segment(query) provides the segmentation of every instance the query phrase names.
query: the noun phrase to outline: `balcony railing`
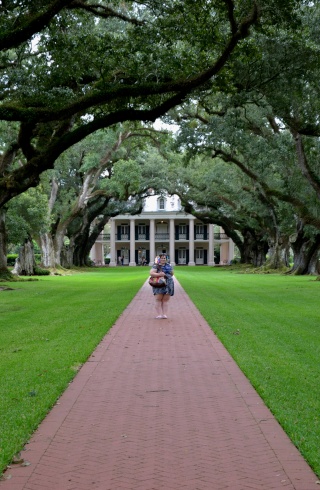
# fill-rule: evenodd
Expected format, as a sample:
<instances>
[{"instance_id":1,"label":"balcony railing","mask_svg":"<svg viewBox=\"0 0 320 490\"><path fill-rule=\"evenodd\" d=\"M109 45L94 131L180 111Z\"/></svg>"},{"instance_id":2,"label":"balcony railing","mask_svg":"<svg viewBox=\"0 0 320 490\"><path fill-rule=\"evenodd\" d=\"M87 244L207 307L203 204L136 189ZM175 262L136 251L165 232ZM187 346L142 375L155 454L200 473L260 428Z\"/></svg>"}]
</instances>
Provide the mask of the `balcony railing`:
<instances>
[{"instance_id":1,"label":"balcony railing","mask_svg":"<svg viewBox=\"0 0 320 490\"><path fill-rule=\"evenodd\" d=\"M155 240L169 240L170 238L169 233L155 233ZM224 233L214 233L214 240L226 240L230 238ZM175 240L184 240L188 241L190 237L186 234L183 233L175 235ZM202 233L195 233L195 240L208 240L209 236ZM136 240L145 240L149 241L150 238L148 234L139 234L136 236ZM108 242L110 239L110 234L100 234L97 240L99 241L103 240ZM120 238L115 238L119 241L130 241L130 234L121 234Z\"/></svg>"},{"instance_id":2,"label":"balcony railing","mask_svg":"<svg viewBox=\"0 0 320 490\"><path fill-rule=\"evenodd\" d=\"M169 240L169 233L155 233L155 239L158 240Z\"/></svg>"},{"instance_id":3,"label":"balcony railing","mask_svg":"<svg viewBox=\"0 0 320 490\"><path fill-rule=\"evenodd\" d=\"M214 233L214 238L215 240L228 239L229 237L224 233Z\"/></svg>"}]
</instances>

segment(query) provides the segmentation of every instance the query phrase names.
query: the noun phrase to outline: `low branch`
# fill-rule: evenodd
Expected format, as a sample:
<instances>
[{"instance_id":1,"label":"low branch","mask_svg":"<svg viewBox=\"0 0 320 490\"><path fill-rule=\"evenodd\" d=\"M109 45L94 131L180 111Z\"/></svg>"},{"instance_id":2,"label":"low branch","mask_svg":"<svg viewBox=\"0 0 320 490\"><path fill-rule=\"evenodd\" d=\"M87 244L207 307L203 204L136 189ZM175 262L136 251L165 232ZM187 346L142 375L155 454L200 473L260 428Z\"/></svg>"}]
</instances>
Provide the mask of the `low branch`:
<instances>
[{"instance_id":1,"label":"low branch","mask_svg":"<svg viewBox=\"0 0 320 490\"><path fill-rule=\"evenodd\" d=\"M318 176L311 168L309 164L305 153L302 138L300 133L291 128L291 132L295 140L296 149L297 155L297 162L300 169L303 175L316 192L318 200L320 198L320 180Z\"/></svg>"},{"instance_id":2,"label":"low branch","mask_svg":"<svg viewBox=\"0 0 320 490\"><path fill-rule=\"evenodd\" d=\"M247 175L252 179L258 183L263 187L266 185L265 183L260 181L258 175L253 172L247 167L238 159L224 151L220 149L216 149L213 151L212 158L219 157L223 160L228 163L233 163L240 168L241 171Z\"/></svg>"},{"instance_id":3,"label":"low branch","mask_svg":"<svg viewBox=\"0 0 320 490\"><path fill-rule=\"evenodd\" d=\"M228 12L228 16L231 28L231 32L234 34L237 30L237 24L234 15L234 2L231 0L225 0L225 2L227 6Z\"/></svg>"},{"instance_id":4,"label":"low branch","mask_svg":"<svg viewBox=\"0 0 320 490\"><path fill-rule=\"evenodd\" d=\"M70 9L82 9L87 11L99 17L104 18L117 18L126 22L136 25L140 26L144 25L144 22L137 20L139 19L129 17L124 14L117 12L109 7L97 4L87 4L83 1L79 0L75 0L67 7Z\"/></svg>"},{"instance_id":5,"label":"low branch","mask_svg":"<svg viewBox=\"0 0 320 490\"><path fill-rule=\"evenodd\" d=\"M214 156L218 156L228 163L233 163L238 166L241 170L258 184L263 192L267 196L271 196L275 197L281 201L287 202L291 204L298 212L301 218L307 223L313 226L318 229L320 229L320 219L310 213L310 212L304 203L299 199L290 195L284 193L275 189L271 189L266 183L259 178L259 176L246 167L241 161L221 150L216 150Z\"/></svg>"},{"instance_id":6,"label":"low branch","mask_svg":"<svg viewBox=\"0 0 320 490\"><path fill-rule=\"evenodd\" d=\"M48 25L55 15L59 13L62 9L71 4L73 0L56 0L47 6L45 12L38 12L31 16L28 12L19 18L17 22L18 25L8 33L4 32L0 33L0 51L16 47L22 43L29 40L33 35L43 30Z\"/></svg>"},{"instance_id":7,"label":"low branch","mask_svg":"<svg viewBox=\"0 0 320 490\"><path fill-rule=\"evenodd\" d=\"M300 199L296 198L277 190L268 188L266 191L267 194L275 197L282 201L290 203L299 213L299 217L307 224L311 225L320 230L320 219L311 214L307 207L305 205Z\"/></svg>"},{"instance_id":8,"label":"low branch","mask_svg":"<svg viewBox=\"0 0 320 490\"><path fill-rule=\"evenodd\" d=\"M215 224L221 226L225 232L234 242L238 247L240 251L243 247L243 243L240 237L236 231L236 226L233 220L228 217L224 216L220 211L211 209L206 212L197 211L192 204L179 194L182 204L184 205L185 211L191 214L200 220L204 223L209 224Z\"/></svg>"},{"instance_id":9,"label":"low branch","mask_svg":"<svg viewBox=\"0 0 320 490\"><path fill-rule=\"evenodd\" d=\"M10 145L6 152L5 152L1 155L0 156L0 175L4 174L3 173L8 171L8 169L13 162L17 152L19 148L19 144L16 142Z\"/></svg>"},{"instance_id":10,"label":"low branch","mask_svg":"<svg viewBox=\"0 0 320 490\"><path fill-rule=\"evenodd\" d=\"M183 101L184 94L180 93L172 97L155 108L148 110L136 110L132 109L119 111L101 117L85 125L66 133L60 137L55 137L52 141L42 153L34 154L24 166L14 170L11 174L0 179L0 207L17 195L23 192L29 188L38 185L40 174L46 170L53 168L55 160L66 150L97 130L111 126L121 122L130 121L154 121L159 117L163 115L171 108ZM27 149L27 143L25 143L25 149ZM29 127L29 133L32 128ZM23 136L26 137L26 132Z\"/></svg>"},{"instance_id":11,"label":"low branch","mask_svg":"<svg viewBox=\"0 0 320 490\"><path fill-rule=\"evenodd\" d=\"M11 121L45 122L57 120L65 119L94 107L121 99L146 97L152 95L157 95L174 93L187 95L195 89L201 86L210 80L213 76L217 75L224 66L237 45L240 41L249 35L249 28L256 22L258 15L258 11L255 2L251 12L238 26L238 29L231 37L222 53L215 63L210 67L192 78L188 78L181 80L177 80L160 84L123 85L99 90L95 88L94 92L70 104L65 108L57 110L52 110L47 108L23 107L14 107L10 104L4 105L0 108L0 119Z\"/></svg>"}]
</instances>

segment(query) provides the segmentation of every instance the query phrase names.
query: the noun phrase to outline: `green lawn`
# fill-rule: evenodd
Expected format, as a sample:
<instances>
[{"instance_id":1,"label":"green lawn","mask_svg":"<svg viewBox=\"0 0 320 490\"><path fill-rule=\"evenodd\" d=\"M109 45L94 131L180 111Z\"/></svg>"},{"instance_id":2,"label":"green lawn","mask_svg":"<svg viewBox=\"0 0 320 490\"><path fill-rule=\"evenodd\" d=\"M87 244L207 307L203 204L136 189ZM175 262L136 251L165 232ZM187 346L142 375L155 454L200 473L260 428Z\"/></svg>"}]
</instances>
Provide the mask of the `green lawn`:
<instances>
[{"instance_id":1,"label":"green lawn","mask_svg":"<svg viewBox=\"0 0 320 490\"><path fill-rule=\"evenodd\" d=\"M267 404L314 470L320 476L320 362L320 337L319 318L320 283L309 277L293 277L270 275L241 274L232 268L190 267L176 267L176 276L198 308ZM96 269L67 276L42 277L39 281L4 284L15 289L0 292L0 390L1 394L0 415L0 472L23 445L66 387L81 365L88 357L144 282L148 274L149 268L123 268Z\"/></svg>"},{"instance_id":2,"label":"green lawn","mask_svg":"<svg viewBox=\"0 0 320 490\"><path fill-rule=\"evenodd\" d=\"M0 472L10 462L12 457L24 444L74 376L79 368L86 360L145 281L148 274L148 268L116 268L94 269L90 272L78 273L68 276L42 276L39 281L8 283L0 283L15 290L0 291L0 391L1 395L0 412Z\"/></svg>"},{"instance_id":3,"label":"green lawn","mask_svg":"<svg viewBox=\"0 0 320 490\"><path fill-rule=\"evenodd\" d=\"M182 285L211 327L241 368L315 472L320 476L320 281L315 281L315 278L265 274L243 274L223 268L196 267L196 268L176 267L176 276Z\"/></svg>"}]
</instances>

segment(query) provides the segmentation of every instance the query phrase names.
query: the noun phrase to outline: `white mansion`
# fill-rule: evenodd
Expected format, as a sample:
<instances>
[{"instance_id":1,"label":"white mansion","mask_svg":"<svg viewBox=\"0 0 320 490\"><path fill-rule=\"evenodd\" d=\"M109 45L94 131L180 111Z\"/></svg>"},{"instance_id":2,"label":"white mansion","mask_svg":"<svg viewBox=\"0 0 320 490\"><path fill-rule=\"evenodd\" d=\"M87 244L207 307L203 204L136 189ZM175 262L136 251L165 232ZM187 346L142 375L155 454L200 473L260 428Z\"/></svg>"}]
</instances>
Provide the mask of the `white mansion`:
<instances>
[{"instance_id":1,"label":"white mansion","mask_svg":"<svg viewBox=\"0 0 320 490\"><path fill-rule=\"evenodd\" d=\"M121 264L121 257L123 265L135 266L145 264L152 265L156 256L163 252L167 253L172 265L204 265L215 266L215 261L214 249L220 248L220 256L218 264L228 264L234 257L234 243L224 232L220 227L216 233L217 228L212 224L205 224L190 214L185 213L181 207L179 198L175 195L166 197L154 195L145 199L143 211L138 215L122 214L109 220L110 234L107 238L110 245L110 266ZM96 242L90 253L91 259L98 265L105 265L105 235L101 235Z\"/></svg>"}]
</instances>

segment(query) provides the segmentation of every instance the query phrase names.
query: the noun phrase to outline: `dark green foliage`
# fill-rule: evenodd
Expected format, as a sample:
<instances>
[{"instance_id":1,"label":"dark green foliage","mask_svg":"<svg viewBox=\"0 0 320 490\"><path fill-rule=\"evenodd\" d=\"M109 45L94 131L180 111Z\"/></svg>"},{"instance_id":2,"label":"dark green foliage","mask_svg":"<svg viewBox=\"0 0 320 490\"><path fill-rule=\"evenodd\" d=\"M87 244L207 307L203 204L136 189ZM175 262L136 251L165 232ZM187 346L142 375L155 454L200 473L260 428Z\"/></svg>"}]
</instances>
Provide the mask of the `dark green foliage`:
<instances>
[{"instance_id":1,"label":"dark green foliage","mask_svg":"<svg viewBox=\"0 0 320 490\"><path fill-rule=\"evenodd\" d=\"M15 261L18 257L18 254L8 254L7 257L7 265L9 266L13 266L15 265Z\"/></svg>"},{"instance_id":2,"label":"dark green foliage","mask_svg":"<svg viewBox=\"0 0 320 490\"><path fill-rule=\"evenodd\" d=\"M208 1L187 2L171 1L146 3L124 2L113 5L107 0L89 7L86 2L66 2L40 2L41 7L34 8L30 3L20 4L8 2L2 7L3 13L0 23L0 67L3 80L0 84L1 105L0 118L9 123L15 121L17 127L7 148L5 177L0 180L1 204L37 183L41 172L53 167L56 158L68 148L98 129L129 120L153 121L189 97L193 97L193 90L204 92L210 87L221 88L218 75L224 70L223 78L227 83L230 79L228 63L234 55L246 57L246 51L242 52L241 42L251 34L249 30L259 24L259 28L277 25L284 26L294 13L294 4L270 0L259 3L240 0L234 2ZM10 186L6 185L10 178Z\"/></svg>"},{"instance_id":3,"label":"dark green foliage","mask_svg":"<svg viewBox=\"0 0 320 490\"><path fill-rule=\"evenodd\" d=\"M38 266L37 265L34 269L34 275L39 276L43 276L50 275L50 271L46 269L44 269Z\"/></svg>"}]
</instances>

